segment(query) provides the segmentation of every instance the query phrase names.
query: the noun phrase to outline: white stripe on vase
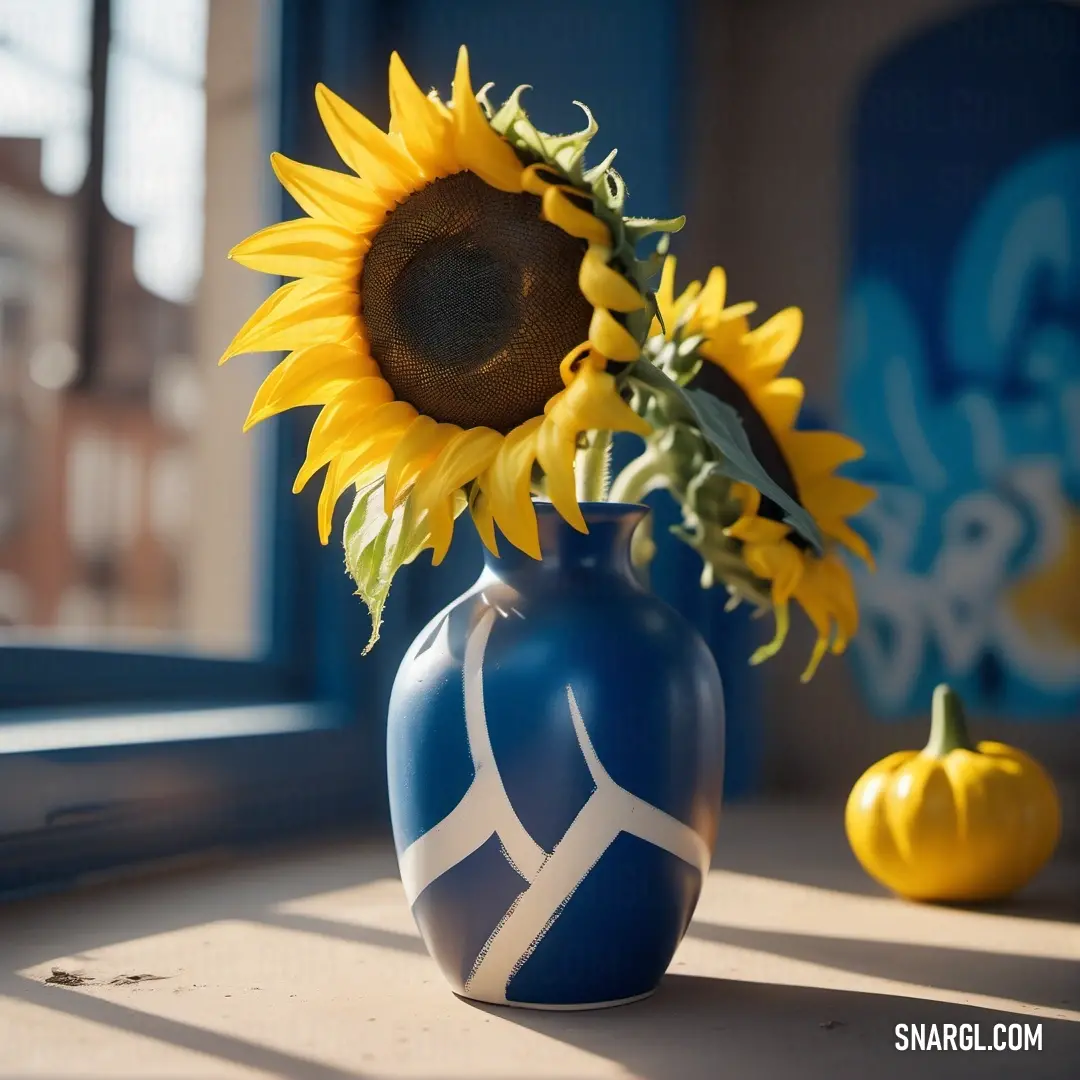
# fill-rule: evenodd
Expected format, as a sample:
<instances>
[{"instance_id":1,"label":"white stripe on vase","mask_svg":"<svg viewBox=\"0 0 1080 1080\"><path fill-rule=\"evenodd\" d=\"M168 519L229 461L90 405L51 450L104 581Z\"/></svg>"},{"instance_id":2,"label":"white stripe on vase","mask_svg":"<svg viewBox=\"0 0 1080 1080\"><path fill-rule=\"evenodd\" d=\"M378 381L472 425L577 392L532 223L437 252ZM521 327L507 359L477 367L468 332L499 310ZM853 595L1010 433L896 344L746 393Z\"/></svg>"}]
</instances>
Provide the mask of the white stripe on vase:
<instances>
[{"instance_id":1,"label":"white stripe on vase","mask_svg":"<svg viewBox=\"0 0 1080 1080\"><path fill-rule=\"evenodd\" d=\"M498 835L510 862L525 881L532 882L548 854L534 840L519 820L506 792L495 760L488 730L483 692L483 660L496 612L489 607L467 640L464 661L464 696L466 731L475 775L463 798L449 815L410 845L399 857L401 877L410 906L428 885L480 847L494 834Z\"/></svg>"},{"instance_id":2,"label":"white stripe on vase","mask_svg":"<svg viewBox=\"0 0 1080 1080\"><path fill-rule=\"evenodd\" d=\"M529 958L574 892L616 837L626 831L668 851L696 868L702 876L708 871L711 855L703 840L694 830L616 784L599 761L571 687L567 686L567 699L577 738L596 788L528 889L518 898L479 956L464 991L488 1001L505 1001L508 982Z\"/></svg>"}]
</instances>

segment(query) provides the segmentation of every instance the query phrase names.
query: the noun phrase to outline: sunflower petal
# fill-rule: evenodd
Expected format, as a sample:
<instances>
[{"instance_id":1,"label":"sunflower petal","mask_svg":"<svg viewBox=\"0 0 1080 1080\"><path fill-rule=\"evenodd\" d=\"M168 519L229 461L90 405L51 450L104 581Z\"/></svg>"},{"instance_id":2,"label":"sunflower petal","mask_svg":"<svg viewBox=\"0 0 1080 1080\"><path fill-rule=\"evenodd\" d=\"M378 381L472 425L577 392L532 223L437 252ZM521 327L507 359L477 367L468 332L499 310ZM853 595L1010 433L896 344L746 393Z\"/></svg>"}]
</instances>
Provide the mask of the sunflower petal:
<instances>
[{"instance_id":1,"label":"sunflower petal","mask_svg":"<svg viewBox=\"0 0 1080 1080\"><path fill-rule=\"evenodd\" d=\"M522 190L522 163L508 142L495 132L481 108L472 90L467 49L462 45L459 51L453 84L452 103L455 155L460 164L480 176L486 183L502 191L517 193Z\"/></svg>"},{"instance_id":2,"label":"sunflower petal","mask_svg":"<svg viewBox=\"0 0 1080 1080\"><path fill-rule=\"evenodd\" d=\"M739 482L732 484L731 494L740 500L741 505L740 516L725 532L726 535L740 538L740 531L757 518L762 498L760 491L749 484Z\"/></svg>"},{"instance_id":3,"label":"sunflower petal","mask_svg":"<svg viewBox=\"0 0 1080 1080\"><path fill-rule=\"evenodd\" d=\"M621 398L615 377L586 361L578 368L570 385L551 399L545 409L546 417L537 433L537 460L544 472L547 496L567 522L583 533L587 531L577 500L574 471L577 437L580 433L592 430L625 431L645 436L651 432L652 427Z\"/></svg>"},{"instance_id":4,"label":"sunflower petal","mask_svg":"<svg viewBox=\"0 0 1080 1080\"><path fill-rule=\"evenodd\" d=\"M495 522L511 544L537 560L541 557L536 514L531 498L530 487L532 468L537 456L537 442L539 429L544 422L544 417L534 417L515 428L507 435L493 462L480 478L480 483L488 497Z\"/></svg>"},{"instance_id":5,"label":"sunflower petal","mask_svg":"<svg viewBox=\"0 0 1080 1080\"><path fill-rule=\"evenodd\" d=\"M294 351L272 370L257 391L243 429L247 431L257 423L291 408L308 405L324 405L358 379L378 375L378 367L371 358L355 348L336 344L322 344Z\"/></svg>"},{"instance_id":6,"label":"sunflower petal","mask_svg":"<svg viewBox=\"0 0 1080 1080\"><path fill-rule=\"evenodd\" d=\"M772 582L772 599L774 604L785 604L795 592L803 576L804 568L804 557L792 543L782 541L777 543L760 545L746 544L743 550L743 557L748 568L759 577Z\"/></svg>"},{"instance_id":7,"label":"sunflower petal","mask_svg":"<svg viewBox=\"0 0 1080 1080\"><path fill-rule=\"evenodd\" d=\"M842 476L830 475L818 477L814 482L800 485L806 503L813 506L815 512L823 517L851 517L859 513L877 497L877 493L872 488Z\"/></svg>"},{"instance_id":8,"label":"sunflower petal","mask_svg":"<svg viewBox=\"0 0 1080 1080\"><path fill-rule=\"evenodd\" d=\"M384 475L389 459L401 436L400 429L387 429L373 439L366 440L361 448L343 452L337 460L340 462L335 500L350 486L354 486L358 490L379 479Z\"/></svg>"},{"instance_id":9,"label":"sunflower petal","mask_svg":"<svg viewBox=\"0 0 1080 1080\"><path fill-rule=\"evenodd\" d=\"M337 455L346 451L359 451L385 431L394 431L399 437L416 416L415 410L408 403L392 400L392 389L380 379L365 379L327 404L316 419L309 436L306 457L294 481L293 494L299 493L314 474Z\"/></svg>"},{"instance_id":10,"label":"sunflower petal","mask_svg":"<svg viewBox=\"0 0 1080 1080\"><path fill-rule=\"evenodd\" d=\"M388 463L384 488L385 512L389 515L401 497L412 485L423 471L431 465L448 442L460 429L452 424L440 424L429 416L419 415L412 423L396 447Z\"/></svg>"},{"instance_id":11,"label":"sunflower petal","mask_svg":"<svg viewBox=\"0 0 1080 1080\"><path fill-rule=\"evenodd\" d=\"M314 344L343 342L356 333L359 298L354 290L338 282L329 282L317 279L300 279L281 286L250 316L223 354L219 363L242 353L298 348Z\"/></svg>"},{"instance_id":12,"label":"sunflower petal","mask_svg":"<svg viewBox=\"0 0 1080 1080\"><path fill-rule=\"evenodd\" d=\"M494 521L489 498L480 481L473 485L469 500L469 507L476 530L486 548L495 556L499 555L495 531Z\"/></svg>"},{"instance_id":13,"label":"sunflower petal","mask_svg":"<svg viewBox=\"0 0 1080 1080\"><path fill-rule=\"evenodd\" d=\"M775 633L773 639L760 647L752 654L749 663L755 666L775 656L782 648L788 635L790 624L790 612L789 605L785 603L774 605Z\"/></svg>"},{"instance_id":14,"label":"sunflower petal","mask_svg":"<svg viewBox=\"0 0 1080 1080\"><path fill-rule=\"evenodd\" d=\"M338 477L341 465L340 459L332 459L325 475L317 506L317 518L319 537L322 545L327 545L332 527L332 521L333 511L338 500L334 493L338 485Z\"/></svg>"},{"instance_id":15,"label":"sunflower petal","mask_svg":"<svg viewBox=\"0 0 1080 1080\"><path fill-rule=\"evenodd\" d=\"M816 673L821 662L829 648L829 637L819 635L812 650L810 659L806 667L800 676L800 682L805 683L810 682Z\"/></svg>"},{"instance_id":16,"label":"sunflower petal","mask_svg":"<svg viewBox=\"0 0 1080 1080\"><path fill-rule=\"evenodd\" d=\"M324 546L328 544L332 525L333 513L341 497L350 485L354 484L359 488L376 479L383 471L387 457L393 444L393 434L385 433L362 449L343 454L331 460L320 495L317 512L320 542Z\"/></svg>"},{"instance_id":17,"label":"sunflower petal","mask_svg":"<svg viewBox=\"0 0 1080 1080\"><path fill-rule=\"evenodd\" d=\"M837 655L845 650L847 643L857 633L859 622L859 614L854 583L849 569L840 558L832 555L821 562L821 573L824 580L824 587L828 589L833 602L833 609L836 625L831 650Z\"/></svg>"},{"instance_id":18,"label":"sunflower petal","mask_svg":"<svg viewBox=\"0 0 1080 1080\"><path fill-rule=\"evenodd\" d=\"M670 336L674 328L675 322L675 306L674 289L677 260L675 256L670 255L665 258L661 273L661 278L655 294L655 300L659 314L663 321L666 332ZM660 327L650 331L651 335L660 332Z\"/></svg>"},{"instance_id":19,"label":"sunflower petal","mask_svg":"<svg viewBox=\"0 0 1080 1080\"><path fill-rule=\"evenodd\" d=\"M856 441L840 433L824 431L797 431L790 433L787 439L791 459L797 462L800 479L805 483L818 477L831 474L842 465L862 458L865 454L865 448Z\"/></svg>"},{"instance_id":20,"label":"sunflower petal","mask_svg":"<svg viewBox=\"0 0 1080 1080\"><path fill-rule=\"evenodd\" d=\"M553 166L545 162L541 161L529 165L523 169L521 177L522 188L525 192L541 197L549 187L562 183L562 176Z\"/></svg>"},{"instance_id":21,"label":"sunflower petal","mask_svg":"<svg viewBox=\"0 0 1080 1080\"><path fill-rule=\"evenodd\" d=\"M832 634L832 621L826 610L819 606L816 600L809 594L803 594L798 599L814 627L817 636L808 662L800 677L800 682L808 683L816 673L821 661L828 651Z\"/></svg>"},{"instance_id":22,"label":"sunflower petal","mask_svg":"<svg viewBox=\"0 0 1080 1080\"><path fill-rule=\"evenodd\" d=\"M834 518L826 516L819 520L823 532L837 541L862 560L872 570L875 565L875 560L865 539L841 518Z\"/></svg>"},{"instance_id":23,"label":"sunflower petal","mask_svg":"<svg viewBox=\"0 0 1080 1080\"><path fill-rule=\"evenodd\" d=\"M606 359L593 348L590 342L585 341L572 348L561 361L559 369L561 379L565 387L569 386L573 381L580 366L584 363L594 364L599 370L604 370L606 366Z\"/></svg>"},{"instance_id":24,"label":"sunflower petal","mask_svg":"<svg viewBox=\"0 0 1080 1080\"><path fill-rule=\"evenodd\" d=\"M789 307L777 313L765 322L746 334L743 340L744 345L751 350L754 358L749 366L756 381L768 381L782 370L797 345L802 333L803 319L801 310L796 307Z\"/></svg>"},{"instance_id":25,"label":"sunflower petal","mask_svg":"<svg viewBox=\"0 0 1080 1080\"><path fill-rule=\"evenodd\" d=\"M749 330L749 321L746 316L756 305L748 303L726 308L717 320L706 323L692 322L691 330L708 335L700 348L702 355L721 367L741 383L751 387L767 384L768 379L757 376L750 377L751 369L748 362L753 356L742 342Z\"/></svg>"},{"instance_id":26,"label":"sunflower petal","mask_svg":"<svg viewBox=\"0 0 1080 1080\"><path fill-rule=\"evenodd\" d=\"M629 362L637 359L641 352L641 346L634 337L605 307L595 307L590 324L589 340L593 347L606 357L616 361Z\"/></svg>"},{"instance_id":27,"label":"sunflower petal","mask_svg":"<svg viewBox=\"0 0 1080 1080\"><path fill-rule=\"evenodd\" d=\"M606 247L611 245L611 235L607 225L589 210L583 208L570 199L559 186L551 186L546 189L542 197L542 217L547 221L557 226L569 235Z\"/></svg>"},{"instance_id":28,"label":"sunflower petal","mask_svg":"<svg viewBox=\"0 0 1080 1080\"><path fill-rule=\"evenodd\" d=\"M634 284L608 264L610 249L592 243L588 249L582 261L579 276L580 290L587 300L595 306L621 312L637 311L645 307L645 300Z\"/></svg>"},{"instance_id":29,"label":"sunflower petal","mask_svg":"<svg viewBox=\"0 0 1080 1080\"><path fill-rule=\"evenodd\" d=\"M760 391L759 401L762 414L772 431L789 431L794 424L803 403L805 392L804 385L799 379L788 377L775 379Z\"/></svg>"},{"instance_id":30,"label":"sunflower petal","mask_svg":"<svg viewBox=\"0 0 1080 1080\"><path fill-rule=\"evenodd\" d=\"M358 235L364 235L374 231L382 222L392 205L358 177L298 162L276 152L271 155L271 164L281 184L303 210L314 218L332 221Z\"/></svg>"},{"instance_id":31,"label":"sunflower petal","mask_svg":"<svg viewBox=\"0 0 1080 1080\"><path fill-rule=\"evenodd\" d=\"M387 198L398 201L417 189L422 178L416 164L394 139L320 82L316 88L316 102L321 119L335 148L345 164Z\"/></svg>"},{"instance_id":32,"label":"sunflower petal","mask_svg":"<svg viewBox=\"0 0 1080 1080\"><path fill-rule=\"evenodd\" d=\"M278 325L296 311L297 308L308 301L313 293L320 291L322 286L313 282L291 281L277 288L261 302L258 308L249 316L219 360L219 365L224 363L233 356L244 352L243 344L257 333L272 325Z\"/></svg>"},{"instance_id":33,"label":"sunflower petal","mask_svg":"<svg viewBox=\"0 0 1080 1080\"><path fill-rule=\"evenodd\" d=\"M339 225L309 218L301 218L280 223L261 230L232 248L228 255L230 259L252 270L289 277L355 278L359 271L361 257L369 246L369 242Z\"/></svg>"},{"instance_id":34,"label":"sunflower petal","mask_svg":"<svg viewBox=\"0 0 1080 1080\"><path fill-rule=\"evenodd\" d=\"M701 283L695 280L689 283L675 301L675 321L678 323L690 317L702 288Z\"/></svg>"},{"instance_id":35,"label":"sunflower petal","mask_svg":"<svg viewBox=\"0 0 1080 1080\"><path fill-rule=\"evenodd\" d=\"M396 50L391 54L389 73L389 87L392 129L399 132L410 155L429 179L450 174L459 170L460 166L454 154L453 125L450 113L436 101L424 94L412 77Z\"/></svg>"},{"instance_id":36,"label":"sunflower petal","mask_svg":"<svg viewBox=\"0 0 1080 1080\"><path fill-rule=\"evenodd\" d=\"M413 489L412 498L418 514L427 514L427 523L433 548L432 565L439 565L445 557L452 539L454 516L453 495L467 483L480 475L490 464L496 455L504 437L492 429L479 427L456 432L444 447L435 463L422 474Z\"/></svg>"},{"instance_id":37,"label":"sunflower petal","mask_svg":"<svg viewBox=\"0 0 1080 1080\"><path fill-rule=\"evenodd\" d=\"M725 310L727 287L726 273L722 267L713 267L710 272L705 284L697 299L696 318L706 327L720 320Z\"/></svg>"},{"instance_id":38,"label":"sunflower petal","mask_svg":"<svg viewBox=\"0 0 1080 1080\"><path fill-rule=\"evenodd\" d=\"M768 519L755 516L751 517L744 516L723 531L725 535L742 541L746 543L761 544L771 544L780 542L791 532L790 527L785 524Z\"/></svg>"},{"instance_id":39,"label":"sunflower petal","mask_svg":"<svg viewBox=\"0 0 1080 1080\"><path fill-rule=\"evenodd\" d=\"M578 433L594 430L605 430L615 432L630 432L644 437L652 431L651 425L634 411L620 395L615 377L589 363L583 363L575 374L571 385L550 400L546 412L555 423L575 440Z\"/></svg>"},{"instance_id":40,"label":"sunflower petal","mask_svg":"<svg viewBox=\"0 0 1080 1080\"><path fill-rule=\"evenodd\" d=\"M345 441L359 421L378 409L394 401L392 388L380 377L372 377L358 381L337 395L320 410L309 433L307 448L307 458L300 472L294 493L298 492L309 477L335 454L352 448Z\"/></svg>"},{"instance_id":41,"label":"sunflower petal","mask_svg":"<svg viewBox=\"0 0 1080 1080\"><path fill-rule=\"evenodd\" d=\"M536 451L538 461L545 475L545 491L548 498L565 520L578 531L584 533L588 532L577 498L574 467L576 450L576 437L561 427L549 414L538 429Z\"/></svg>"},{"instance_id":42,"label":"sunflower petal","mask_svg":"<svg viewBox=\"0 0 1080 1080\"><path fill-rule=\"evenodd\" d=\"M809 663L800 677L801 681L807 682L813 677L825 653L831 649L835 652L842 651L847 641L856 632L858 617L853 584L849 573L841 561L832 556L823 560L813 559L807 561L804 576L794 596L803 608L815 629L817 638Z\"/></svg>"}]
</instances>

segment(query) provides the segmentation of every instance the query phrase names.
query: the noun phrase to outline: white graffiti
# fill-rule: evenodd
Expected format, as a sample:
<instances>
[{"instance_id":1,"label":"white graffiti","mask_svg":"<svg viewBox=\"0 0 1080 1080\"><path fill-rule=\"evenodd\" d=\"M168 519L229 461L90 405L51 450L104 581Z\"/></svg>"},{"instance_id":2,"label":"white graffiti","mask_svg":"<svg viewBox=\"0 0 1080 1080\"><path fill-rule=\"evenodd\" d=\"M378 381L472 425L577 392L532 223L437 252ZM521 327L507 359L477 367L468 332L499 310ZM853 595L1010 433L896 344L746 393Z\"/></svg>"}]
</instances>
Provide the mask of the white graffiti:
<instances>
[{"instance_id":1,"label":"white graffiti","mask_svg":"<svg viewBox=\"0 0 1080 1080\"><path fill-rule=\"evenodd\" d=\"M410 906L427 886L482 846L493 834L499 837L506 858L529 884L495 926L466 983L464 995L487 1002L506 1003L509 982L535 950L583 880L620 833L629 833L668 851L706 875L712 854L698 832L617 785L603 766L592 743L572 688L566 687L568 714L595 788L552 852L547 852L533 840L515 813L498 771L490 741L483 691L483 660L497 612L489 608L468 638L464 658L464 695L466 731L475 772L474 781L453 811L400 854L401 875Z\"/></svg>"},{"instance_id":2,"label":"white graffiti","mask_svg":"<svg viewBox=\"0 0 1080 1080\"><path fill-rule=\"evenodd\" d=\"M872 534L880 573L860 581L862 607L873 630L854 639L863 659L868 692L878 707L897 714L920 708L926 682L992 672L998 670L1003 698L1018 712L1029 704L1068 703L1080 686L1080 222L1080 140L1073 135L1041 146L1003 171L969 210L941 285L942 313L932 315L886 263L854 278L845 315L845 391L849 431L867 446L867 462L892 484L880 484L883 498L860 519Z\"/></svg>"},{"instance_id":3,"label":"white graffiti","mask_svg":"<svg viewBox=\"0 0 1080 1080\"><path fill-rule=\"evenodd\" d=\"M1009 474L1013 503L991 490L975 491L960 497L947 508L939 524L940 545L928 571L916 574L909 569L914 543L925 523L928 499L913 489L884 489L879 503L866 511L863 520L879 538L878 573L860 577L859 588L864 619L888 630L884 641L875 633L860 634L856 641L876 697L888 707L902 708L920 677L929 647L937 650L947 679L970 674L986 651L997 649L1018 675L1045 689L1066 690L1080 685L1080 648L1052 626L1045 634L1024 622L1010 602L1010 588L1017 580L1011 568L1018 553L1034 536L1036 541L1025 562L1036 571L1057 564L1068 555L1068 507L1060 491L1058 469L1050 462L1014 468Z\"/></svg>"}]
</instances>

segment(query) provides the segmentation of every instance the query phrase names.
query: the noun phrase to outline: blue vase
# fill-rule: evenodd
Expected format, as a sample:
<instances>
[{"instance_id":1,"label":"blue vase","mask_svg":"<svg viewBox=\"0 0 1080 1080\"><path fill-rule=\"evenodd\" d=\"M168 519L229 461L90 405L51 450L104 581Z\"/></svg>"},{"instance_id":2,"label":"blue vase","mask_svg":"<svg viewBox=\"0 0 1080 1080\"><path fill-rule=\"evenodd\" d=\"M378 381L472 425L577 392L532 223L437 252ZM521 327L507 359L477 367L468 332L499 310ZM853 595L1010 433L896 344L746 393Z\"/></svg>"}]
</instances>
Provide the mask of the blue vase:
<instances>
[{"instance_id":1,"label":"blue vase","mask_svg":"<svg viewBox=\"0 0 1080 1080\"><path fill-rule=\"evenodd\" d=\"M590 531L580 535L547 503L538 503L542 561L537 562L504 542L501 559L485 554L485 570L476 584L433 619L410 647L397 674L388 711L388 780L394 835L404 887L424 941L455 992L476 1001L542 1008L586 1008L613 1005L645 997L657 987L690 920L710 861L719 816L723 766L723 699L718 669L705 643L689 623L638 583L628 558L632 532L648 511L642 506L598 503L582 506Z\"/></svg>"}]
</instances>

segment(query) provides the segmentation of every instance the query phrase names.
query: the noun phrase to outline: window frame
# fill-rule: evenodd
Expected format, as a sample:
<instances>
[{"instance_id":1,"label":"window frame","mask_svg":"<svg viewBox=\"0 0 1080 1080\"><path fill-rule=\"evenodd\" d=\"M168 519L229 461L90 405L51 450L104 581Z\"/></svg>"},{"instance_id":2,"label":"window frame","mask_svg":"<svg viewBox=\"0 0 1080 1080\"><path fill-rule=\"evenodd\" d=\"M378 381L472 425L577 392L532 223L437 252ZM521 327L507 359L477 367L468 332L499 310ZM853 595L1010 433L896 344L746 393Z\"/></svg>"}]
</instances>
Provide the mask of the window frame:
<instances>
[{"instance_id":1,"label":"window frame","mask_svg":"<svg viewBox=\"0 0 1080 1080\"><path fill-rule=\"evenodd\" d=\"M189 650L99 647L16 641L0 644L0 723L15 710L103 706L107 708L190 707L303 699L314 697L311 619L313 614L302 600L315 553L301 531L310 508L284 494L278 481L292 467L302 435L299 417L284 417L261 440L256 481L259 491L255 535L264 538L255 556L259 562L255 601L255 657L231 658L200 655ZM96 271L103 252L93 235L104 206L101 200L107 59L110 46L110 0L91 0L90 153L87 181L82 189L84 241L80 330L84 360L77 382L65 392L76 393L93 384L99 344L94 310L100 306L100 276ZM280 4L271 3L263 20L264 52L281 63L283 41L273 25L280 14ZM264 90L264 110L275 122L281 111L277 96L276 64L271 64L272 76ZM265 125L263 143L277 142L273 123ZM279 208L268 204L267 218Z\"/></svg>"},{"instance_id":2,"label":"window frame","mask_svg":"<svg viewBox=\"0 0 1080 1080\"><path fill-rule=\"evenodd\" d=\"M312 416L302 409L267 424L258 458L256 618L258 655L246 659L203 656L196 653L75 647L14 642L0 645L0 897L65 886L112 868L215 846L257 843L316 828L386 821L382 723L397 658L405 643L389 625L380 647L385 660L359 664L359 651L367 636L367 616L349 589L338 546L321 547L315 530L317 492L291 495L291 480L303 459ZM324 47L337 36L289 0L263 4L265 53L270 57L264 144L298 158L309 157L310 136L290 115L299 93L306 99ZM274 194L266 218L296 215L287 196ZM339 18L374 13L379 4L336 5ZM407 584L396 589L402 608L409 608Z\"/></svg>"}]
</instances>

